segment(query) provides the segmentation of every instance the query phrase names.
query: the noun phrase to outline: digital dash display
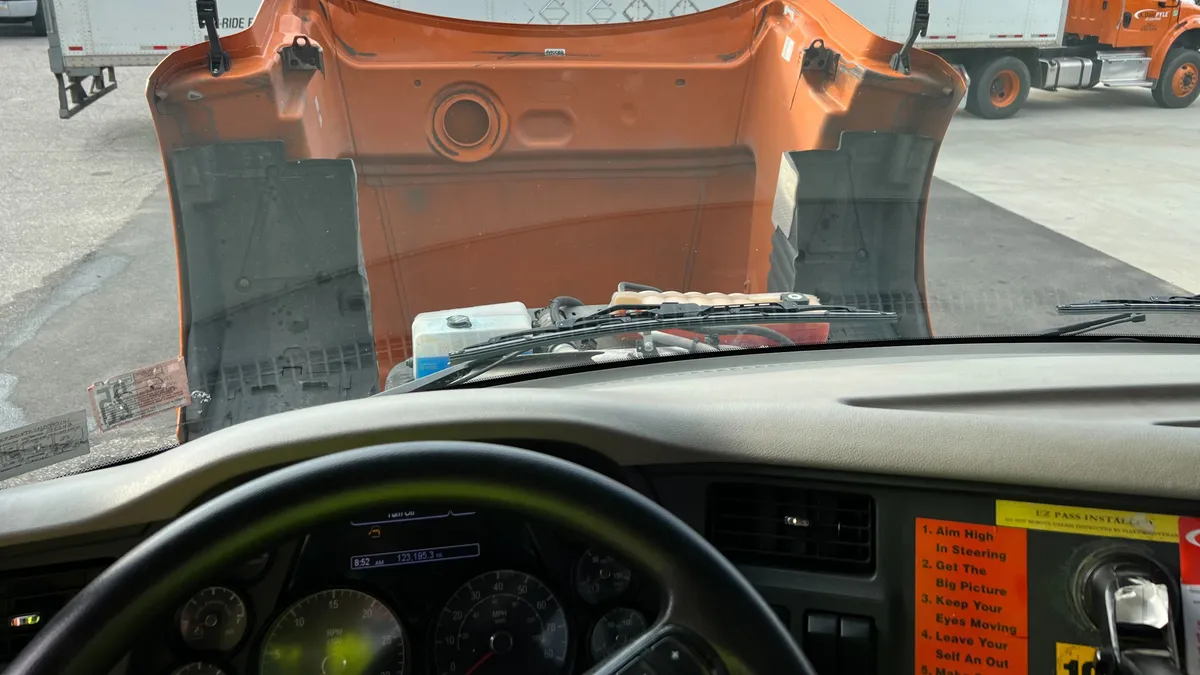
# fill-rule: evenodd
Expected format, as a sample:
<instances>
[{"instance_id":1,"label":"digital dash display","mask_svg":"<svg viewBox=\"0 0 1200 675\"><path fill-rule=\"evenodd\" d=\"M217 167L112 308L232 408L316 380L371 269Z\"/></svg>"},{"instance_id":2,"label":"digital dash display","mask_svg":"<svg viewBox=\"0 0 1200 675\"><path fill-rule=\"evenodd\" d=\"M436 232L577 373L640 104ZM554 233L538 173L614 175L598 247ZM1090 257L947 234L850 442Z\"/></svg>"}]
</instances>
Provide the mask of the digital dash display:
<instances>
[{"instance_id":1,"label":"digital dash display","mask_svg":"<svg viewBox=\"0 0 1200 675\"><path fill-rule=\"evenodd\" d=\"M357 555L350 557L350 569L355 570L371 569L420 564L460 559L480 557L481 548L478 543L423 548L407 550Z\"/></svg>"}]
</instances>

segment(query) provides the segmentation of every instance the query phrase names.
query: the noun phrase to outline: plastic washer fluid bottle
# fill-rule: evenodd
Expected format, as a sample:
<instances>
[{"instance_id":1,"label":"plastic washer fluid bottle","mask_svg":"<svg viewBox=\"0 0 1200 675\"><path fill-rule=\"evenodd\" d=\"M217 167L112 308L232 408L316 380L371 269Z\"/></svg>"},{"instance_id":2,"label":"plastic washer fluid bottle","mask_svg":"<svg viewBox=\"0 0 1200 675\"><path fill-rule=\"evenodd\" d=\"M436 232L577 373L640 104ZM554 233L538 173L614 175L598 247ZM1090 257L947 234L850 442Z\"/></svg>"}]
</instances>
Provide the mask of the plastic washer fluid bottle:
<instances>
[{"instance_id":1,"label":"plastic washer fluid bottle","mask_svg":"<svg viewBox=\"0 0 1200 675\"><path fill-rule=\"evenodd\" d=\"M492 338L531 329L531 319L527 307L521 302L505 303L422 313L415 317L412 330L414 375L418 378L437 372L449 366L449 356L450 352L483 342Z\"/></svg>"}]
</instances>

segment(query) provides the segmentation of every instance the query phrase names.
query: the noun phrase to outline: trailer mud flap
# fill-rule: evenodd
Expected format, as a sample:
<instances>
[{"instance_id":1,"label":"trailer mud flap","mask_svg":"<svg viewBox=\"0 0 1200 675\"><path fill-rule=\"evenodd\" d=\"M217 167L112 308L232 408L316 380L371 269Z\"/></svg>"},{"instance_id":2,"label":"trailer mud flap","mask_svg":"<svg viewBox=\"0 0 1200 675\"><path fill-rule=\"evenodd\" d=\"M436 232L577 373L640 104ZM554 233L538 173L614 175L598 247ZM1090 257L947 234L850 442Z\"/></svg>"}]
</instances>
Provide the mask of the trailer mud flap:
<instances>
[{"instance_id":1,"label":"trailer mud flap","mask_svg":"<svg viewBox=\"0 0 1200 675\"><path fill-rule=\"evenodd\" d=\"M823 304L842 304L900 313L901 321L881 328L869 324L835 328L829 339L884 339L929 337L931 333L924 294L923 255L923 218L927 197L928 178L936 146L933 139L912 134L884 132L842 132L838 150L812 150L783 153L772 214L774 227L767 290L815 293Z\"/></svg>"},{"instance_id":2,"label":"trailer mud flap","mask_svg":"<svg viewBox=\"0 0 1200 675\"><path fill-rule=\"evenodd\" d=\"M359 241L356 175L352 159L285 161L283 141L216 144L173 151L169 163L177 235L184 351L191 388L197 392L182 418L181 441L242 421L292 409L367 396L379 386L368 299Z\"/></svg>"}]
</instances>

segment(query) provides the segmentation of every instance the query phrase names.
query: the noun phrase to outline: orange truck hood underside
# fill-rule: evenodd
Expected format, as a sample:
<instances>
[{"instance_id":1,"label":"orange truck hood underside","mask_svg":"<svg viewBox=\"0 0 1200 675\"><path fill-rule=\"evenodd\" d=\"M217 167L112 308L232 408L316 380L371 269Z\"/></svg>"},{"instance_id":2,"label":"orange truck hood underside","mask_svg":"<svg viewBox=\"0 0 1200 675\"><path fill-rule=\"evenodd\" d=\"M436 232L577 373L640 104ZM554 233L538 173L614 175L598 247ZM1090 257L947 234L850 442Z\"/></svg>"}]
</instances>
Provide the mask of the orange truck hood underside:
<instances>
[{"instance_id":1,"label":"orange truck hood underside","mask_svg":"<svg viewBox=\"0 0 1200 675\"><path fill-rule=\"evenodd\" d=\"M914 50L911 74L896 73L887 63L899 46L871 34L827 0L746 0L700 14L653 22L598 26L529 26L470 22L410 13L359 0L265 0L250 29L222 40L233 67L216 78L208 70L208 44L170 54L151 75L147 91L170 183L179 257L183 350L192 380L227 405L187 411L198 430L315 402L369 394L395 364L409 357L411 320L420 312L517 300L537 308L564 294L603 305L621 280L681 291L752 292L795 290L820 296L822 302L898 310L900 336L928 335L922 260L924 208L937 150L965 89L961 78L943 60ZM824 69L816 63L821 44L838 57Z\"/></svg>"}]
</instances>

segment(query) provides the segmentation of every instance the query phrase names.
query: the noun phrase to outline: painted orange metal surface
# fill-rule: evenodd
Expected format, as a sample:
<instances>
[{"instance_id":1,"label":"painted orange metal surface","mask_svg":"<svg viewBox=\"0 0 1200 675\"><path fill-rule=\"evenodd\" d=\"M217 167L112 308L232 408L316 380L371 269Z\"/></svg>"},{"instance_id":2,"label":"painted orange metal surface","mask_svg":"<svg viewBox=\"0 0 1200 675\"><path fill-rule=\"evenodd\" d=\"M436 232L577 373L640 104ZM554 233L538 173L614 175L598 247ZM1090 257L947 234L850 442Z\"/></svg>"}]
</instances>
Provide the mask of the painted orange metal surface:
<instances>
[{"instance_id":1,"label":"painted orange metal surface","mask_svg":"<svg viewBox=\"0 0 1200 675\"><path fill-rule=\"evenodd\" d=\"M914 50L911 75L898 75L886 63L898 46L871 34L827 0L744 0L710 12L670 20L606 26L522 26L465 22L405 12L358 0L266 0L251 28L222 41L232 58L232 71L214 79L205 69L205 44L172 53L151 76L148 93L164 157L177 148L243 140L283 139L289 159L354 158L357 170L360 234L381 376L409 354L409 329L418 312L515 300L537 308L557 295L573 295L589 303L604 304L621 280L681 291L765 292L772 232L771 210L783 151L837 148L842 131L891 131L942 139L965 85L952 68L932 55ZM278 51L303 34L323 49L324 71L284 72ZM800 70L802 52L817 38L842 56L833 79Z\"/></svg>"},{"instance_id":2,"label":"painted orange metal surface","mask_svg":"<svg viewBox=\"0 0 1200 675\"><path fill-rule=\"evenodd\" d=\"M991 100L996 107L1003 108L1012 104L1017 98L1020 92L1020 83L1017 73L1011 69L998 72L990 87Z\"/></svg>"},{"instance_id":3,"label":"painted orange metal surface","mask_svg":"<svg viewBox=\"0 0 1200 675\"><path fill-rule=\"evenodd\" d=\"M1200 31L1200 7L1190 3L1181 3L1178 8L1179 15L1173 18L1170 26L1158 41L1148 50L1151 60L1148 75L1151 79L1157 79L1160 75L1168 54L1171 48L1181 36L1192 31Z\"/></svg>"},{"instance_id":4,"label":"painted orange metal surface","mask_svg":"<svg viewBox=\"0 0 1200 675\"><path fill-rule=\"evenodd\" d=\"M1179 0L1070 0L1065 32L1083 37L1095 37L1101 45L1117 48L1142 48L1152 59L1147 75L1155 80L1159 75L1167 53L1180 34L1200 27L1200 6Z\"/></svg>"},{"instance_id":5,"label":"painted orange metal surface","mask_svg":"<svg viewBox=\"0 0 1200 675\"><path fill-rule=\"evenodd\" d=\"M1195 89L1200 73L1194 64L1188 63L1179 68L1174 74L1172 78L1172 91L1174 95L1182 98L1190 94Z\"/></svg>"},{"instance_id":6,"label":"painted orange metal surface","mask_svg":"<svg viewBox=\"0 0 1200 675\"><path fill-rule=\"evenodd\" d=\"M1179 8L1180 0L1158 0L1070 0L1068 7L1068 15L1065 28L1066 32L1082 36L1095 36L1101 44L1124 48L1149 47L1155 44L1174 22L1171 14ZM1125 17L1127 13L1129 17L1127 26Z\"/></svg>"}]
</instances>

